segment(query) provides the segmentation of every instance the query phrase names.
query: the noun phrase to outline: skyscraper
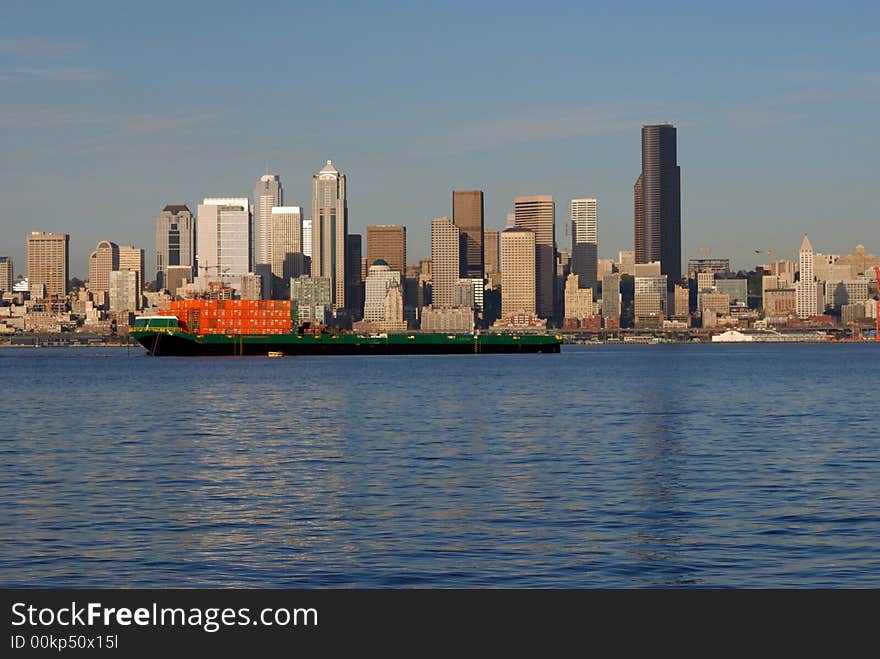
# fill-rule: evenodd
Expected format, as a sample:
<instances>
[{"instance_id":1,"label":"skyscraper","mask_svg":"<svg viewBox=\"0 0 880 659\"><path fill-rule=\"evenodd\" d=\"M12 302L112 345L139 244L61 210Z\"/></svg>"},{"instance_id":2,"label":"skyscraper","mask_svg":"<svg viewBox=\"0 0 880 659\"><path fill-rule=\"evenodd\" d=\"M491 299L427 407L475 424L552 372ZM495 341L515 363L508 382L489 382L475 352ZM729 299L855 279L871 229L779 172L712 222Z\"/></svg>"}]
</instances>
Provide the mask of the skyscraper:
<instances>
[{"instance_id":1,"label":"skyscraper","mask_svg":"<svg viewBox=\"0 0 880 659\"><path fill-rule=\"evenodd\" d=\"M500 240L502 281L501 288L501 317L506 318L519 314L534 315L536 311L536 240L534 232L525 228L515 227L502 230Z\"/></svg>"},{"instance_id":2,"label":"skyscraper","mask_svg":"<svg viewBox=\"0 0 880 659\"><path fill-rule=\"evenodd\" d=\"M38 232L32 232L27 236L28 282L29 290L44 292L49 297L62 297L66 295L69 277L69 235Z\"/></svg>"},{"instance_id":3,"label":"skyscraper","mask_svg":"<svg viewBox=\"0 0 880 659\"><path fill-rule=\"evenodd\" d=\"M4 256L0 256L0 292L12 292L14 283L13 261L11 257Z\"/></svg>"},{"instance_id":4,"label":"skyscraper","mask_svg":"<svg viewBox=\"0 0 880 659\"><path fill-rule=\"evenodd\" d=\"M460 265L460 230L446 217L432 218L431 227L432 292L432 304L434 308L447 307L453 307L455 303L455 294L459 279Z\"/></svg>"},{"instance_id":5,"label":"skyscraper","mask_svg":"<svg viewBox=\"0 0 880 659\"><path fill-rule=\"evenodd\" d=\"M602 312L603 318L618 320L621 314L620 273L606 273L603 278L602 287Z\"/></svg>"},{"instance_id":6,"label":"skyscraper","mask_svg":"<svg viewBox=\"0 0 880 659\"><path fill-rule=\"evenodd\" d=\"M805 319L818 314L818 302L817 287L814 275L814 252L808 237L805 233L799 252L800 273L796 288L796 306L798 318Z\"/></svg>"},{"instance_id":7,"label":"skyscraper","mask_svg":"<svg viewBox=\"0 0 880 659\"><path fill-rule=\"evenodd\" d=\"M197 247L198 275L209 281L227 281L240 282L240 277L252 271L252 264L250 260L250 220L249 199L241 197L235 198L205 198L198 207L197 230Z\"/></svg>"},{"instance_id":8,"label":"skyscraper","mask_svg":"<svg viewBox=\"0 0 880 659\"><path fill-rule=\"evenodd\" d=\"M138 292L138 276L136 271L124 269L110 272L108 294L110 311L114 312L131 311L137 310L141 308L141 297Z\"/></svg>"},{"instance_id":9,"label":"skyscraper","mask_svg":"<svg viewBox=\"0 0 880 659\"><path fill-rule=\"evenodd\" d=\"M598 264L598 237L597 200L593 198L572 199L571 204L572 241L571 272L579 276L578 284L580 288L589 288L596 292Z\"/></svg>"},{"instance_id":10,"label":"skyscraper","mask_svg":"<svg viewBox=\"0 0 880 659\"><path fill-rule=\"evenodd\" d=\"M143 294L144 282L145 254L144 250L133 246L119 246L118 270L124 271L126 270L136 272L137 276L136 289L136 295L140 298Z\"/></svg>"},{"instance_id":11,"label":"skyscraper","mask_svg":"<svg viewBox=\"0 0 880 659\"><path fill-rule=\"evenodd\" d=\"M272 256L272 208L283 206L283 192L279 176L275 174L267 174L260 177L255 187L254 194L252 240L253 244L253 253L251 261L255 268L257 264L270 264Z\"/></svg>"},{"instance_id":12,"label":"skyscraper","mask_svg":"<svg viewBox=\"0 0 880 659\"><path fill-rule=\"evenodd\" d=\"M406 227L394 225L369 225L367 229L367 254L368 264L372 264L377 260L384 260L391 269L399 273L403 277L406 271Z\"/></svg>"},{"instance_id":13,"label":"skyscraper","mask_svg":"<svg viewBox=\"0 0 880 659\"><path fill-rule=\"evenodd\" d=\"M485 274L489 278L492 274L500 272L499 249L499 230L492 228L484 230L484 256Z\"/></svg>"},{"instance_id":14,"label":"skyscraper","mask_svg":"<svg viewBox=\"0 0 880 659\"><path fill-rule=\"evenodd\" d=\"M345 252L348 229L346 186L346 177L333 166L332 161L328 160L323 168L313 176L312 197L312 231L311 238L312 276L329 278L331 282L332 306L334 310L346 307L345 290L347 285Z\"/></svg>"},{"instance_id":15,"label":"skyscraper","mask_svg":"<svg viewBox=\"0 0 880 659\"><path fill-rule=\"evenodd\" d=\"M191 212L186 205L166 205L157 217L156 234L156 280L158 291L166 287L166 281L165 274L168 266L188 266L192 269L195 265L195 222Z\"/></svg>"},{"instance_id":16,"label":"skyscraper","mask_svg":"<svg viewBox=\"0 0 880 659\"><path fill-rule=\"evenodd\" d=\"M484 205L483 192L479 190L454 190L453 195L453 222L460 232L460 277L465 278L478 278L482 279L485 275L483 238L484 226Z\"/></svg>"},{"instance_id":17,"label":"skyscraper","mask_svg":"<svg viewBox=\"0 0 880 659\"><path fill-rule=\"evenodd\" d=\"M101 294L108 293L110 286L110 273L119 270L119 246L111 241L103 240L98 243L95 250L89 256L89 278L88 287L91 292Z\"/></svg>"},{"instance_id":18,"label":"skyscraper","mask_svg":"<svg viewBox=\"0 0 880 659\"><path fill-rule=\"evenodd\" d=\"M349 234L347 238L346 257L346 274L348 279L346 297L346 306L352 313L352 317L356 319L362 317L364 309L364 281L361 276L362 246L362 234Z\"/></svg>"},{"instance_id":19,"label":"skyscraper","mask_svg":"<svg viewBox=\"0 0 880 659\"><path fill-rule=\"evenodd\" d=\"M670 124L642 126L642 172L634 187L636 263L660 261L662 273L667 275L667 285L671 287L681 279L681 232L680 169L677 163L676 128Z\"/></svg>"},{"instance_id":20,"label":"skyscraper","mask_svg":"<svg viewBox=\"0 0 880 659\"><path fill-rule=\"evenodd\" d=\"M305 272L305 258L302 245L302 208L298 206L276 206L271 209L270 261L271 265L272 287L272 296L277 299L289 299L289 283L291 278L302 276Z\"/></svg>"},{"instance_id":21,"label":"skyscraper","mask_svg":"<svg viewBox=\"0 0 880 659\"><path fill-rule=\"evenodd\" d=\"M555 265L556 260L555 219L555 206L552 195L538 195L515 197L515 222L517 227L533 230L535 237L536 314L544 319L553 317L555 309ZM502 276L506 266L502 255ZM502 300L504 294L502 284Z\"/></svg>"}]
</instances>

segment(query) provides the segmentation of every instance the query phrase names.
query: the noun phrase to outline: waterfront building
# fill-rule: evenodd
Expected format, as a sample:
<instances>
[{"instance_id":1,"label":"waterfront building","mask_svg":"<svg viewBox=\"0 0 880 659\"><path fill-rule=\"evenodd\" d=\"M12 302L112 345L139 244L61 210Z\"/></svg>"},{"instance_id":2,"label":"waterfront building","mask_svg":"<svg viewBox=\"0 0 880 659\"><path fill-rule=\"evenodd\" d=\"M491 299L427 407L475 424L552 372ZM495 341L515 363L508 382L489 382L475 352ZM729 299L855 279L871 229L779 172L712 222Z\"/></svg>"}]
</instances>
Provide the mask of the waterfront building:
<instances>
[{"instance_id":1,"label":"waterfront building","mask_svg":"<svg viewBox=\"0 0 880 659\"><path fill-rule=\"evenodd\" d=\"M459 229L460 241L460 278L477 278L481 279L485 278L484 255L484 199L482 190L453 190L453 224Z\"/></svg>"},{"instance_id":2,"label":"waterfront building","mask_svg":"<svg viewBox=\"0 0 880 659\"><path fill-rule=\"evenodd\" d=\"M797 295L797 314L799 318L805 319L820 313L818 309L818 301L817 288L814 275L814 255L812 246L806 233L799 251L800 277L796 287Z\"/></svg>"},{"instance_id":3,"label":"waterfront building","mask_svg":"<svg viewBox=\"0 0 880 659\"><path fill-rule=\"evenodd\" d=\"M676 285L674 289L674 299L673 318L680 320L689 318L690 309L689 305L690 293L688 286Z\"/></svg>"},{"instance_id":4,"label":"waterfront building","mask_svg":"<svg viewBox=\"0 0 880 659\"><path fill-rule=\"evenodd\" d=\"M453 307L455 303L455 289L458 283L460 270L460 230L446 217L432 218L431 228L432 302L433 307Z\"/></svg>"},{"instance_id":5,"label":"waterfront building","mask_svg":"<svg viewBox=\"0 0 880 659\"><path fill-rule=\"evenodd\" d=\"M137 296L143 297L145 266L145 251L132 245L120 246L118 249L118 269L132 271L137 273Z\"/></svg>"},{"instance_id":6,"label":"waterfront building","mask_svg":"<svg viewBox=\"0 0 880 659\"><path fill-rule=\"evenodd\" d=\"M681 278L681 233L680 168L677 162L676 128L670 124L642 126L642 171L634 189L635 207L635 263L661 262L662 274L667 275L667 285L671 286Z\"/></svg>"},{"instance_id":7,"label":"waterfront building","mask_svg":"<svg viewBox=\"0 0 880 659\"><path fill-rule=\"evenodd\" d=\"M197 210L197 229L196 233L198 276L205 283L212 281L222 281L235 287L240 286L240 278L252 271L250 236L250 217L249 200L245 197L204 198Z\"/></svg>"},{"instance_id":8,"label":"waterfront building","mask_svg":"<svg viewBox=\"0 0 880 659\"><path fill-rule=\"evenodd\" d=\"M619 320L621 312L620 273L606 273L603 278L602 283L602 315L604 319Z\"/></svg>"},{"instance_id":9,"label":"waterfront building","mask_svg":"<svg viewBox=\"0 0 880 659\"><path fill-rule=\"evenodd\" d=\"M580 275L572 273L567 276L565 281L564 298L564 319L580 321L594 317L595 313L593 298L593 292L591 288L582 288L579 281Z\"/></svg>"},{"instance_id":10,"label":"waterfront building","mask_svg":"<svg viewBox=\"0 0 880 659\"><path fill-rule=\"evenodd\" d=\"M292 309L297 311L299 323L307 322L326 324L332 309L332 283L330 278L302 276L291 279L290 285Z\"/></svg>"},{"instance_id":11,"label":"waterfront building","mask_svg":"<svg viewBox=\"0 0 880 659\"><path fill-rule=\"evenodd\" d=\"M579 275L579 285L583 288L588 288L595 291L598 277L598 236L597 199L593 198L571 199L571 227L572 237L571 260L571 273Z\"/></svg>"},{"instance_id":12,"label":"waterfront building","mask_svg":"<svg viewBox=\"0 0 880 659\"><path fill-rule=\"evenodd\" d=\"M365 284L365 302L363 314L364 322L379 322L385 320L385 300L388 289L393 285L400 286L401 276L399 272L392 269L388 263L381 259L377 259L370 267Z\"/></svg>"},{"instance_id":13,"label":"waterfront building","mask_svg":"<svg viewBox=\"0 0 880 659\"><path fill-rule=\"evenodd\" d=\"M379 260L385 261L391 269L397 272L403 277L406 271L406 227L398 225L368 225L367 230L367 260L369 265Z\"/></svg>"},{"instance_id":14,"label":"waterfront building","mask_svg":"<svg viewBox=\"0 0 880 659\"><path fill-rule=\"evenodd\" d=\"M515 227L501 231L501 302L502 306L501 315L505 318L518 314L523 315L536 315L536 248L535 233L527 228Z\"/></svg>"},{"instance_id":15,"label":"waterfront building","mask_svg":"<svg viewBox=\"0 0 880 659\"><path fill-rule=\"evenodd\" d=\"M156 270L155 277L158 290L168 288L165 277L166 269L171 266L188 266L193 271L195 264L195 221L193 215L186 205L166 205L157 217L156 226Z\"/></svg>"},{"instance_id":16,"label":"waterfront building","mask_svg":"<svg viewBox=\"0 0 880 659\"><path fill-rule=\"evenodd\" d=\"M313 176L312 195L312 221L311 270L313 276L331 279L332 309L336 310L346 308L346 288L348 281L346 274L346 254L348 227L348 215L346 185L346 177L337 170L329 159L323 168Z\"/></svg>"},{"instance_id":17,"label":"waterfront building","mask_svg":"<svg viewBox=\"0 0 880 659\"><path fill-rule=\"evenodd\" d=\"M270 237L270 253L271 297L275 299L289 299L289 283L291 278L302 276L306 274L306 258L303 251L302 240L302 208L298 206L276 206L271 208Z\"/></svg>"},{"instance_id":18,"label":"waterfront building","mask_svg":"<svg viewBox=\"0 0 880 659\"><path fill-rule=\"evenodd\" d=\"M634 279L634 318L636 327L643 326L654 326L659 327L666 314L668 294L667 281L667 275L651 276L642 276L636 275Z\"/></svg>"},{"instance_id":19,"label":"waterfront building","mask_svg":"<svg viewBox=\"0 0 880 659\"><path fill-rule=\"evenodd\" d=\"M89 281L88 286L89 290L96 294L105 295L110 287L110 273L119 269L119 246L111 241L103 240L98 243L95 250L89 256Z\"/></svg>"},{"instance_id":20,"label":"waterfront building","mask_svg":"<svg viewBox=\"0 0 880 659\"><path fill-rule=\"evenodd\" d=\"M141 299L138 289L138 273L133 270L116 270L109 273L109 310L115 313L136 311L142 308Z\"/></svg>"},{"instance_id":21,"label":"waterfront building","mask_svg":"<svg viewBox=\"0 0 880 659\"><path fill-rule=\"evenodd\" d=\"M0 292L6 293L10 293L13 291L14 281L14 275L13 258L6 256L0 256Z\"/></svg>"},{"instance_id":22,"label":"waterfront building","mask_svg":"<svg viewBox=\"0 0 880 659\"><path fill-rule=\"evenodd\" d=\"M762 302L763 306L764 316L768 318L776 318L785 317L796 314L797 306L797 290L793 287L780 287L776 288L765 288L763 292L763 297Z\"/></svg>"},{"instance_id":23,"label":"waterfront building","mask_svg":"<svg viewBox=\"0 0 880 659\"><path fill-rule=\"evenodd\" d=\"M699 309L700 312L704 313L708 310L712 310L717 314L723 316L728 316L730 309L731 299L728 294L715 291L706 291L701 294L701 299Z\"/></svg>"},{"instance_id":24,"label":"waterfront building","mask_svg":"<svg viewBox=\"0 0 880 659\"><path fill-rule=\"evenodd\" d=\"M252 242L253 242L253 251L251 262L255 267L259 264L272 264L272 240L273 208L283 206L283 191L279 176L275 174L265 174L257 181L254 191Z\"/></svg>"},{"instance_id":25,"label":"waterfront building","mask_svg":"<svg viewBox=\"0 0 880 659\"><path fill-rule=\"evenodd\" d=\"M421 330L427 332L450 333L468 333L474 330L474 312L472 308L464 307L436 307L429 305L422 309L421 322Z\"/></svg>"},{"instance_id":26,"label":"waterfront building","mask_svg":"<svg viewBox=\"0 0 880 659\"><path fill-rule=\"evenodd\" d=\"M535 275L536 279L535 292L536 315L550 319L555 313L555 277L556 255L555 220L555 204L551 195L515 196L515 217L516 227L528 229L534 233L535 241Z\"/></svg>"}]
</instances>

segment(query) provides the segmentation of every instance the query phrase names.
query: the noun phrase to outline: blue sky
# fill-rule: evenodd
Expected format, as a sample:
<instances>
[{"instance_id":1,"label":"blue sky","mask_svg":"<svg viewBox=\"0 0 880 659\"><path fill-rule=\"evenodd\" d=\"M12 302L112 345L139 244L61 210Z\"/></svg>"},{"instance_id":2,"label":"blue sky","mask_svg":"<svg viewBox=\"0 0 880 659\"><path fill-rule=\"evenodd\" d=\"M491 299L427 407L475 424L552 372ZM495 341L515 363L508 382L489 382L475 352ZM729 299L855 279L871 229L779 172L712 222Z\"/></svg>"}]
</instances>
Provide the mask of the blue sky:
<instances>
[{"instance_id":1,"label":"blue sky","mask_svg":"<svg viewBox=\"0 0 880 659\"><path fill-rule=\"evenodd\" d=\"M739 268L758 262L757 248L793 257L806 230L818 252L849 252L858 241L879 252L880 202L876 193L880 136L880 7L877 3L525 2L187 3L43 2L4 0L0 33L0 197L0 254L14 257L17 271L25 270L25 236L31 230L70 232L72 274L86 276L88 254L102 238L146 248L148 265L154 262L155 216L167 202L196 205L203 196L252 195L255 180L268 169L281 175L287 204L309 206L311 176L329 157L349 178L350 232L364 232L367 223L407 224L410 260L429 255L429 218L451 214L451 191L459 187L485 190L487 225L501 228L517 194L553 194L557 202L557 240L564 249L569 199L591 195L599 198L600 256L609 257L632 245L632 185L640 170L640 124L669 120L678 127L683 213L683 256L729 256Z\"/></svg>"}]
</instances>

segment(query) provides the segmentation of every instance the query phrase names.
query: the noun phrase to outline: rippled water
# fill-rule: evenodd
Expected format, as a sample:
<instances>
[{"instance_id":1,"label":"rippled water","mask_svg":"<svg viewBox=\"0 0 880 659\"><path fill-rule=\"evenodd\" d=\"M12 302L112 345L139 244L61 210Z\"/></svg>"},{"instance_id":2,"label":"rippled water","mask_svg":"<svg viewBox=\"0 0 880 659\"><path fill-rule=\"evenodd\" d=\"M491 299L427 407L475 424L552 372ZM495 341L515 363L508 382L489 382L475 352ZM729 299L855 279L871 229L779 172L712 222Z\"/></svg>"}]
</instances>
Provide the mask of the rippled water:
<instances>
[{"instance_id":1,"label":"rippled water","mask_svg":"<svg viewBox=\"0 0 880 659\"><path fill-rule=\"evenodd\" d=\"M148 358L141 349L0 349L3 401L0 501L0 586L368 587L457 586L543 587L696 586L880 586L880 444L877 413L880 349L869 345L565 347L561 355L261 358Z\"/></svg>"}]
</instances>

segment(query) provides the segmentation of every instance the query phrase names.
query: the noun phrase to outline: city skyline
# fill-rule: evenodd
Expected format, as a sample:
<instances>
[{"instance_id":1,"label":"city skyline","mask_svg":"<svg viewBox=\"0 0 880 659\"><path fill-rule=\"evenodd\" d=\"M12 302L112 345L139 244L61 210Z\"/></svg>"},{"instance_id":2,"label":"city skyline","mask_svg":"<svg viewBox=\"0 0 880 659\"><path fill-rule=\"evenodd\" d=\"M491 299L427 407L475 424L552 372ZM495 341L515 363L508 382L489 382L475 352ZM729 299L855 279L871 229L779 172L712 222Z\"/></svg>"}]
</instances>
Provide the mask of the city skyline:
<instances>
[{"instance_id":1,"label":"city skyline","mask_svg":"<svg viewBox=\"0 0 880 659\"><path fill-rule=\"evenodd\" d=\"M363 233L367 224L407 224L410 262L428 254L430 217L448 215L451 189L482 189L485 195L485 226L503 229L514 196L535 191L552 195L560 203L586 196L597 196L602 207L601 258L631 247L632 180L638 169L638 145L632 134L641 124L670 120L679 128L679 162L687 180L682 187L683 260L708 252L730 257L737 268L751 267L755 248L797 258L797 236L808 230L815 244L843 254L857 242L868 244L880 211L869 176L878 141L871 111L880 92L876 84L877 41L869 37L879 8L864 2L859 13L800 7L796 15L762 5L758 22L745 9L644 7L634 23L618 8L561 7L548 22L529 58L517 53L510 37L529 23L524 7L474 8L474 20L462 27L453 8L403 10L390 25L356 11L358 30L348 23L339 27L350 38L328 56L324 66L339 81L328 104L301 103L322 79L273 37L288 21L301 27L303 52L315 51L317 8L284 9L254 48L200 51L184 59L154 42L168 12L135 10L124 34L107 34L98 27L123 15L108 7L99 22L91 8L58 7L51 14L23 5L12 7L0 40L3 68L0 84L11 100L0 116L8 157L0 188L8 202L4 223L71 235L72 274L84 278L90 251L102 239L145 245L152 264L152 220L167 203L195 208L202 197L249 190L264 170L280 173L289 203L308 208L308 182L315 164L334 157L352 177L350 233ZM257 65L270 58L292 71L288 83L264 106L231 97L220 107L212 101L217 82L245 73L254 87L268 86L276 68ZM453 25L462 42L448 58L426 58L415 45ZM200 24L223 40L234 36L222 10L209 17L175 6L178 24ZM645 55L669 32L682 37L663 62L645 64ZM0 253L24 263L22 238L1 233ZM483 61L483 74L465 82L455 76L464 61ZM605 28L588 41L569 38L586 19ZM532 78L541 93L522 100L517 82ZM784 19L786 39L765 28ZM388 205L387 181L401 192ZM402 29L410 22L424 27L418 34ZM183 103L168 105L168 94L175 94ZM478 108L477 120L460 108ZM401 59L398 48L417 55ZM556 231L564 248L563 224Z\"/></svg>"}]
</instances>

